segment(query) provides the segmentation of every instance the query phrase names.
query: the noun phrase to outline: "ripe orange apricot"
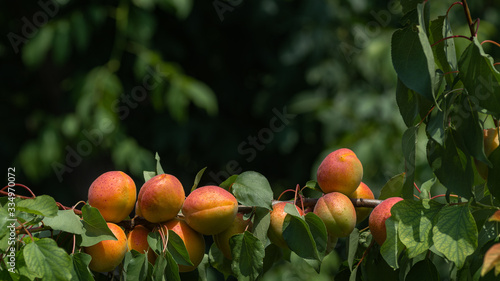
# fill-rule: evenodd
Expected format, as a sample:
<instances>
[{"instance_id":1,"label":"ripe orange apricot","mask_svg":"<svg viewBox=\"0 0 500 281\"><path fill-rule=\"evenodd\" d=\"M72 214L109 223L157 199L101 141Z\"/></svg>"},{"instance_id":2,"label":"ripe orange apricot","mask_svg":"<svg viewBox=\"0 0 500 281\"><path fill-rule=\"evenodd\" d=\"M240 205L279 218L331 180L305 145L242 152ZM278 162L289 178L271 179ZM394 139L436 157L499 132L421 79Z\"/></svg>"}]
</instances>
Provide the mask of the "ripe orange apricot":
<instances>
[{"instance_id":1,"label":"ripe orange apricot","mask_svg":"<svg viewBox=\"0 0 500 281\"><path fill-rule=\"evenodd\" d=\"M185 194L183 186L175 176L167 174L161 174L152 178L143 184L139 192L138 199L138 209L140 214L147 220L154 223L164 222L172 219L178 214L185 200Z\"/></svg>"},{"instance_id":2,"label":"ripe orange apricot","mask_svg":"<svg viewBox=\"0 0 500 281\"><path fill-rule=\"evenodd\" d=\"M232 256L230 244L230 238L237 234L243 233L246 229L251 230L252 224L250 219L245 220L242 213L238 213L235 218L233 222L227 229L220 233L212 236L216 245L227 259L232 260Z\"/></svg>"},{"instance_id":3,"label":"ripe orange apricot","mask_svg":"<svg viewBox=\"0 0 500 281\"><path fill-rule=\"evenodd\" d=\"M381 203L374 208L370 215L369 220L369 227L373 237L377 243L381 246L385 242L386 238L386 229L385 222L391 215L391 208L398 202L403 200L403 198L397 197L392 197L386 199Z\"/></svg>"},{"instance_id":4,"label":"ripe orange apricot","mask_svg":"<svg viewBox=\"0 0 500 281\"><path fill-rule=\"evenodd\" d=\"M149 246L147 239L148 235L151 231L146 227L141 225L137 225L128 233L127 238L127 243L129 251L133 249L141 253L147 253L147 258L150 263L154 264L156 260L156 255L152 249Z\"/></svg>"},{"instance_id":5,"label":"ripe orange apricot","mask_svg":"<svg viewBox=\"0 0 500 281\"><path fill-rule=\"evenodd\" d=\"M109 228L113 233L118 240L105 240L98 243L94 245L84 248L84 251L92 257L92 260L90 261L89 268L94 271L101 272L108 272L114 270L122 261L127 251L127 238L122 228L117 225L113 223L107 223Z\"/></svg>"},{"instance_id":6,"label":"ripe orange apricot","mask_svg":"<svg viewBox=\"0 0 500 281\"><path fill-rule=\"evenodd\" d=\"M229 227L234 221L238 208L238 203L236 198L229 191L217 186L204 186L196 189L189 194L186 199L182 208L182 212L187 223L195 230L205 235L212 235L220 233Z\"/></svg>"},{"instance_id":7,"label":"ripe orange apricot","mask_svg":"<svg viewBox=\"0 0 500 281\"><path fill-rule=\"evenodd\" d=\"M324 193L339 192L349 196L355 190L361 182L363 175L363 168L360 161L352 150L346 148L342 148L332 152L324 158L317 170L317 182L321 189Z\"/></svg>"},{"instance_id":8,"label":"ripe orange apricot","mask_svg":"<svg viewBox=\"0 0 500 281\"><path fill-rule=\"evenodd\" d=\"M351 198L374 199L375 199L372 191L365 183L361 182L357 189L347 197ZM372 208L364 207L355 207L356 213L356 224L360 223L368 217L372 210Z\"/></svg>"},{"instance_id":9,"label":"ripe orange apricot","mask_svg":"<svg viewBox=\"0 0 500 281\"><path fill-rule=\"evenodd\" d=\"M133 210L136 199L136 186L133 180L126 173L119 171L109 171L99 176L91 185L88 191L88 203L99 210L104 219L108 222L113 222L117 223L125 219Z\"/></svg>"},{"instance_id":10,"label":"ripe orange apricot","mask_svg":"<svg viewBox=\"0 0 500 281\"><path fill-rule=\"evenodd\" d=\"M335 237L347 237L354 230L356 223L356 211L350 199L345 195L339 192L332 192L324 195L318 199L313 212L323 220L327 229L328 233Z\"/></svg>"},{"instance_id":11,"label":"ripe orange apricot","mask_svg":"<svg viewBox=\"0 0 500 281\"><path fill-rule=\"evenodd\" d=\"M484 150L486 157L489 157L492 152L497 148L498 148L500 143L499 140L499 129L498 127L496 128L484 129L483 133L484 149ZM485 163L475 160L477 170L481 177L485 178L483 179L488 179L488 167Z\"/></svg>"},{"instance_id":12,"label":"ripe orange apricot","mask_svg":"<svg viewBox=\"0 0 500 281\"><path fill-rule=\"evenodd\" d=\"M287 214L284 210L286 204L292 204L294 203L280 202L273 205L270 217L270 223L268 231L268 236L271 242L280 247L284 249L289 248L283 236L283 225L285 218ZM303 211L295 205L295 207L301 216L304 215Z\"/></svg>"},{"instance_id":13,"label":"ripe orange apricot","mask_svg":"<svg viewBox=\"0 0 500 281\"><path fill-rule=\"evenodd\" d=\"M201 262L204 256L205 250L205 241L203 235L193 229L182 219L175 218L171 220L162 224L166 228L175 232L183 240L190 259L194 266L179 265L179 272L186 272L194 270Z\"/></svg>"}]
</instances>

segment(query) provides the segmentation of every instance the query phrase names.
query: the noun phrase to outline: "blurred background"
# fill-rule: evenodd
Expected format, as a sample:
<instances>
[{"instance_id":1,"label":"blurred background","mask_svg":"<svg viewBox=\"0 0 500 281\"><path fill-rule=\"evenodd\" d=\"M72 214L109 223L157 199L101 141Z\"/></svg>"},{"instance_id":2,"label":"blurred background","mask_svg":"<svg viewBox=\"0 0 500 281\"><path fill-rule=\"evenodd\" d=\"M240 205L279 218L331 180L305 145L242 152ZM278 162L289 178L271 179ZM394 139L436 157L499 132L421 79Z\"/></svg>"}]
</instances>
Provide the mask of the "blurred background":
<instances>
[{"instance_id":1,"label":"blurred background","mask_svg":"<svg viewBox=\"0 0 500 281\"><path fill-rule=\"evenodd\" d=\"M122 170L131 175L139 189L144 182L142 171L156 169L154 156L157 151L165 171L178 177L188 191L192 185L196 172L207 166L201 184L219 183L232 174L254 169L268 178L277 198L282 191L315 179L316 168L326 154L343 146L352 149L364 165L364 182L372 188L376 195L387 180L405 170L400 141L405 128L395 100L396 76L390 59L390 39L402 16L399 1L337 0L285 1L265 0L200 1L178 0L121 0L111 1L41 0L37 1L2 1L0 54L1 116L0 156L4 173L8 167L16 167L16 181L27 185L37 194L49 194L62 203L70 206L81 200L87 200L87 189L95 178L108 170ZM470 2L473 18L481 17L480 35L483 39L498 39L499 11L493 8L494 0ZM469 35L461 7L457 6L449 10L455 34ZM417 185L431 177L425 159L425 142L419 142ZM453 1L432 1L432 17L444 14ZM468 45L468 40L456 39L457 49ZM499 48L490 44L484 48L493 55Z\"/></svg>"}]
</instances>

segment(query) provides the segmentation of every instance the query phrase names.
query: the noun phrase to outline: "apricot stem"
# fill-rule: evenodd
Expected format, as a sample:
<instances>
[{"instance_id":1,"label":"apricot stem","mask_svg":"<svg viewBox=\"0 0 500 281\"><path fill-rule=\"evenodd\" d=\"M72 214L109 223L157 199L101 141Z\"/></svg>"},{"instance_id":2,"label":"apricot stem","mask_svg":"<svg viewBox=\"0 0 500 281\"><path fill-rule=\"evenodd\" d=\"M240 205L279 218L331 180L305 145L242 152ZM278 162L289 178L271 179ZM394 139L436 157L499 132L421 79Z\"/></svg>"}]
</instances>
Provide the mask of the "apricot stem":
<instances>
[{"instance_id":1,"label":"apricot stem","mask_svg":"<svg viewBox=\"0 0 500 281\"><path fill-rule=\"evenodd\" d=\"M454 38L463 38L468 40L471 41L471 38L463 35L454 35L450 36L442 38L431 45L431 47L433 47L438 44L446 40Z\"/></svg>"}]
</instances>

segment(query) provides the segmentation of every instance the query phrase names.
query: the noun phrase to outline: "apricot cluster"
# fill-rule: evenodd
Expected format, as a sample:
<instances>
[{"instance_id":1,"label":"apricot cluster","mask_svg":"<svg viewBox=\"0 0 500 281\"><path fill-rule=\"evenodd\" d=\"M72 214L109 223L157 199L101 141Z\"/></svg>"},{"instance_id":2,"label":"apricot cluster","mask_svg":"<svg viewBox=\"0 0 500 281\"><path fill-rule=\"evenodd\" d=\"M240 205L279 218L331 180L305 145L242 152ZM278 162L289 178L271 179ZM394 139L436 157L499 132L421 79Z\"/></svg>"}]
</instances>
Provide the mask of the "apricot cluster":
<instances>
[{"instance_id":1,"label":"apricot cluster","mask_svg":"<svg viewBox=\"0 0 500 281\"><path fill-rule=\"evenodd\" d=\"M182 184L175 176L163 173L152 177L143 184L138 193L133 180L122 171L111 171L101 175L91 185L88 192L88 203L99 210L117 240L105 240L84 249L92 258L89 266L92 271L105 272L114 270L122 261L127 251L133 250L147 254L148 262L155 264L159 252L153 251L148 242L148 235L152 232L159 232L165 242L169 240L169 231L173 231L183 241L192 266L179 265L179 272L192 271L198 267L205 254L205 236L212 236L214 243L226 259L231 260L233 256L230 243L232 237L247 230L252 231L252 219L238 213L239 205L237 200L231 192L219 186L209 185L196 188L186 197L185 190ZM402 198L393 198L386 200L374 209L354 206L352 198L374 199L373 191L362 181L363 175L363 167L353 150L342 148L332 152L324 158L317 170L317 182L323 194L317 201L312 211L324 222L328 233L328 251L331 251L340 237L347 237L357 225L369 216L369 226L376 242L382 244L385 239L385 221L390 215L390 208ZM267 234L270 242L282 248L289 247L283 236L283 227L286 216L285 207L289 204L295 207L299 215L304 216L304 210L290 202L275 201L270 212L270 220ZM126 233L123 229L116 224L129 217L135 206L135 217L141 217L149 223L142 225L136 225Z\"/></svg>"},{"instance_id":2,"label":"apricot cluster","mask_svg":"<svg viewBox=\"0 0 500 281\"><path fill-rule=\"evenodd\" d=\"M136 187L132 179L122 171L113 171L102 174L91 185L88 192L88 203L99 210L117 240L105 240L84 249L92 258L89 268L94 271L103 272L111 271L122 262L127 250L135 250L141 253L147 253L148 261L154 264L158 256L151 248L147 241L148 233L159 230L168 240L168 230L174 231L183 241L193 266L179 265L179 272L193 271L200 263L205 253L205 240L204 235L212 235L221 251L227 258L231 259L229 239L234 235L242 232L250 227L251 221L243 219L242 215L237 215L238 207L238 202L232 194L221 187L210 185L197 188L186 197L183 185L175 176L167 174L159 174L146 181L140 189L136 198ZM129 216L135 206L135 214L142 217L154 226L137 225L125 235L125 231L116 224Z\"/></svg>"}]
</instances>

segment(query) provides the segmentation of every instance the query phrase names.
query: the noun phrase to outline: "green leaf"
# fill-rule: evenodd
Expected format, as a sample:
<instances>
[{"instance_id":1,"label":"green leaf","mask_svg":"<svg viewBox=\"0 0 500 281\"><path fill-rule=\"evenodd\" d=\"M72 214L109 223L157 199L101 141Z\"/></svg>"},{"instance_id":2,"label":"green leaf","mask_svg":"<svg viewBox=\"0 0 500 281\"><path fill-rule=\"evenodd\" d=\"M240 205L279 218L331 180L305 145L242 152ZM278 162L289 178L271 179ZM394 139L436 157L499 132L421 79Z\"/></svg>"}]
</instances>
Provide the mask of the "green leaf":
<instances>
[{"instance_id":1,"label":"green leaf","mask_svg":"<svg viewBox=\"0 0 500 281\"><path fill-rule=\"evenodd\" d=\"M488 159L492 164L492 168L488 168L488 174L487 183L488 189L493 196L497 199L500 199L500 149L496 148L490 155Z\"/></svg>"},{"instance_id":2,"label":"green leaf","mask_svg":"<svg viewBox=\"0 0 500 281\"><path fill-rule=\"evenodd\" d=\"M161 165L160 161L160 157L157 151L155 155L155 160L157 161L156 166L156 174L158 175L163 174L165 173Z\"/></svg>"},{"instance_id":3,"label":"green leaf","mask_svg":"<svg viewBox=\"0 0 500 281\"><path fill-rule=\"evenodd\" d=\"M416 145L417 139L418 127L410 127L403 133L402 140L402 148L403 154L405 158L405 163L406 167L405 178L401 194L404 199L412 199L413 197L414 182L416 161Z\"/></svg>"},{"instance_id":4,"label":"green leaf","mask_svg":"<svg viewBox=\"0 0 500 281\"><path fill-rule=\"evenodd\" d=\"M167 262L167 267L165 271L165 276L166 280L171 281L180 281L181 279L179 273L179 267L175 260L172 256L170 252L166 251L165 253L165 257Z\"/></svg>"},{"instance_id":5,"label":"green leaf","mask_svg":"<svg viewBox=\"0 0 500 281\"><path fill-rule=\"evenodd\" d=\"M81 252L78 252L71 255L72 261L72 277L71 281L93 281L94 279L90 270L88 266L91 260L91 256L85 253Z\"/></svg>"},{"instance_id":6,"label":"green leaf","mask_svg":"<svg viewBox=\"0 0 500 281\"><path fill-rule=\"evenodd\" d=\"M220 187L225 189L229 191L232 186L232 185L235 181L238 176L239 175L235 174L229 177L220 184L219 185Z\"/></svg>"},{"instance_id":7,"label":"green leaf","mask_svg":"<svg viewBox=\"0 0 500 281\"><path fill-rule=\"evenodd\" d=\"M20 201L16 206L16 210L47 217L52 217L57 215L58 209L56 202L53 198L47 195L41 195L31 199L25 199Z\"/></svg>"},{"instance_id":8,"label":"green leaf","mask_svg":"<svg viewBox=\"0 0 500 281\"><path fill-rule=\"evenodd\" d=\"M205 109L208 114L212 116L216 115L218 111L217 99L215 93L205 84L201 82L190 77L186 77L183 81L184 90L186 94L197 107Z\"/></svg>"},{"instance_id":9,"label":"green leaf","mask_svg":"<svg viewBox=\"0 0 500 281\"><path fill-rule=\"evenodd\" d=\"M354 259L355 259L359 243L359 231L356 227L351 233L349 236L347 245L348 251L347 261L350 269L352 273L353 271ZM355 271L357 269L355 268L354 268Z\"/></svg>"},{"instance_id":10,"label":"green leaf","mask_svg":"<svg viewBox=\"0 0 500 281\"><path fill-rule=\"evenodd\" d=\"M460 270L465 263L465 259L474 252L478 243L478 231L473 217L470 211L468 204L463 204L459 205L450 205L443 207L436 217L436 223L432 230L434 247L440 252L445 255L446 258L455 263Z\"/></svg>"},{"instance_id":11,"label":"green leaf","mask_svg":"<svg viewBox=\"0 0 500 281\"><path fill-rule=\"evenodd\" d=\"M406 277L405 281L422 281L424 276L426 281L438 281L440 280L439 276L440 276L438 271L437 271L436 267L429 259L425 259L418 262L411 268Z\"/></svg>"},{"instance_id":12,"label":"green leaf","mask_svg":"<svg viewBox=\"0 0 500 281\"><path fill-rule=\"evenodd\" d=\"M305 215L305 220L308 225L316 246L319 256L321 261L326 252L328 244L328 235L326 227L324 223L321 218L312 212L310 212Z\"/></svg>"},{"instance_id":13,"label":"green leaf","mask_svg":"<svg viewBox=\"0 0 500 281\"><path fill-rule=\"evenodd\" d=\"M136 280L140 281L147 280L149 263L147 260L146 254L140 253L134 250L127 252L127 260L124 264L126 275L125 274L126 280Z\"/></svg>"},{"instance_id":14,"label":"green leaf","mask_svg":"<svg viewBox=\"0 0 500 281\"><path fill-rule=\"evenodd\" d=\"M405 173L400 173L400 174L393 176L382 188L380 193L379 200L383 200L392 197L401 197L402 195L403 186L405 177Z\"/></svg>"},{"instance_id":15,"label":"green leaf","mask_svg":"<svg viewBox=\"0 0 500 281\"><path fill-rule=\"evenodd\" d=\"M47 57L47 54L52 45L53 40L54 36L54 25L45 25L40 28L37 34L33 38L28 41L22 50L22 58L27 67L33 69L39 67Z\"/></svg>"},{"instance_id":16,"label":"green leaf","mask_svg":"<svg viewBox=\"0 0 500 281\"><path fill-rule=\"evenodd\" d=\"M234 195L241 204L248 206L252 206L263 207L272 210L272 206L271 206L273 194L271 187L268 181L264 176L259 173L252 171L248 171L240 174L236 179L232 187L232 191Z\"/></svg>"},{"instance_id":17,"label":"green leaf","mask_svg":"<svg viewBox=\"0 0 500 281\"><path fill-rule=\"evenodd\" d=\"M432 246L432 231L434 220L436 216L443 206L435 201L425 200L418 201L414 200L404 200L397 203L392 207L391 212L392 216L398 221L398 234L401 241L407 248L409 258L413 258L426 251Z\"/></svg>"},{"instance_id":18,"label":"green leaf","mask_svg":"<svg viewBox=\"0 0 500 281\"><path fill-rule=\"evenodd\" d=\"M455 105L458 108L456 113L451 116L451 120L456 128L458 136L463 140L464 146L468 153L477 160L489 165L491 164L484 152L484 147L483 132L477 111L474 110L474 106L469 96L461 95L456 98Z\"/></svg>"},{"instance_id":19,"label":"green leaf","mask_svg":"<svg viewBox=\"0 0 500 281\"><path fill-rule=\"evenodd\" d=\"M146 182L155 176L156 176L156 172L152 171L143 171L143 175L145 182Z\"/></svg>"},{"instance_id":20,"label":"green leaf","mask_svg":"<svg viewBox=\"0 0 500 281\"><path fill-rule=\"evenodd\" d=\"M63 249L58 247L57 243L52 238L43 238L39 240L28 244L23 248L23 252L26 264L29 270L41 276L45 280L67 280L71 279L71 258Z\"/></svg>"},{"instance_id":21,"label":"green leaf","mask_svg":"<svg viewBox=\"0 0 500 281\"><path fill-rule=\"evenodd\" d=\"M472 189L474 178L474 172L472 166L472 160L470 156L463 151L461 140L453 130L448 130L444 146L439 145L438 143L430 139L427 145L427 154L428 162L439 180L449 191L461 196L468 198L472 197Z\"/></svg>"},{"instance_id":22,"label":"green leaf","mask_svg":"<svg viewBox=\"0 0 500 281\"><path fill-rule=\"evenodd\" d=\"M305 187L313 190L321 191L321 190L317 182L318 181L312 180L310 180L306 182Z\"/></svg>"},{"instance_id":23,"label":"green leaf","mask_svg":"<svg viewBox=\"0 0 500 281\"><path fill-rule=\"evenodd\" d=\"M401 7L402 5L403 13L405 14L417 8L417 5L425 1L423 0L401 0Z\"/></svg>"},{"instance_id":24,"label":"green leaf","mask_svg":"<svg viewBox=\"0 0 500 281\"><path fill-rule=\"evenodd\" d=\"M402 117L407 127L410 127L414 125L418 122L419 112L419 104L420 99L418 94L414 91L410 89L398 78L396 90L396 99L399 110Z\"/></svg>"},{"instance_id":25,"label":"green leaf","mask_svg":"<svg viewBox=\"0 0 500 281\"><path fill-rule=\"evenodd\" d=\"M45 217L42 222L47 226L51 227L54 230L59 230L70 233L78 234L82 234L85 232L82 221L81 222L80 217L75 214L73 210L58 210L57 215L53 217Z\"/></svg>"},{"instance_id":26,"label":"green leaf","mask_svg":"<svg viewBox=\"0 0 500 281\"><path fill-rule=\"evenodd\" d=\"M487 55L484 51L476 36L474 37L472 42L463 52L459 61L458 66L460 71L459 76L463 82L464 86L467 90L468 94L474 96L474 103L477 103L481 107L489 111L496 116L500 116L500 74L493 65L494 61L491 56Z\"/></svg>"},{"instance_id":27,"label":"green leaf","mask_svg":"<svg viewBox=\"0 0 500 281\"><path fill-rule=\"evenodd\" d=\"M436 63L444 73L449 73L445 77L447 84L451 85L453 83L453 79L457 74L450 72L458 70L457 62L457 58L455 48L454 40L444 40L437 45L433 47L434 55L436 59ZM432 38L433 44L444 38L448 37L453 36L451 26L449 22L448 17L444 16L440 16L432 21L431 21L429 29L430 34L430 38Z\"/></svg>"},{"instance_id":28,"label":"green leaf","mask_svg":"<svg viewBox=\"0 0 500 281\"><path fill-rule=\"evenodd\" d=\"M266 245L268 240L268 236L267 235L270 224L270 216L271 218L270 212L268 209L260 207L256 207L253 223L253 234L261 241L263 245Z\"/></svg>"},{"instance_id":29,"label":"green leaf","mask_svg":"<svg viewBox=\"0 0 500 281\"><path fill-rule=\"evenodd\" d=\"M61 19L55 22L56 32L54 37L53 48L53 53L52 51L54 62L60 65L64 64L70 55L71 49L71 35L70 33L71 29L69 21L65 19Z\"/></svg>"},{"instance_id":30,"label":"green leaf","mask_svg":"<svg viewBox=\"0 0 500 281\"><path fill-rule=\"evenodd\" d=\"M168 230L169 234L168 239L167 248L170 253L176 262L176 263L182 265L191 266L195 265L190 261L189 253L188 253L185 245L184 242L180 236L172 230Z\"/></svg>"},{"instance_id":31,"label":"green leaf","mask_svg":"<svg viewBox=\"0 0 500 281\"><path fill-rule=\"evenodd\" d=\"M399 255L404 248L401 242L398 237L398 222L391 215L385 222L387 234L386 239L384 243L380 248L380 252L382 256L389 266L395 269L399 268L398 259Z\"/></svg>"},{"instance_id":32,"label":"green leaf","mask_svg":"<svg viewBox=\"0 0 500 281\"><path fill-rule=\"evenodd\" d=\"M430 115L430 119L426 127L426 132L428 133L429 137L430 138L431 138L438 143L438 144L443 145L445 136L445 124L447 121L447 117L444 112L444 111L439 110L436 108Z\"/></svg>"},{"instance_id":33,"label":"green leaf","mask_svg":"<svg viewBox=\"0 0 500 281\"><path fill-rule=\"evenodd\" d=\"M117 240L117 239L107 225L106 221L104 219L97 208L92 207L87 204L82 207L82 221L85 232L82 235L82 241L80 246L85 247L91 246L96 244L104 240Z\"/></svg>"},{"instance_id":34,"label":"green leaf","mask_svg":"<svg viewBox=\"0 0 500 281\"><path fill-rule=\"evenodd\" d=\"M314 238L308 225L300 216L292 215L288 213L284 220L283 227L283 237L290 249L294 252L299 256L306 259L315 259L319 260L320 258ZM285 206L285 212L287 211ZM291 208L291 210L295 208Z\"/></svg>"},{"instance_id":35,"label":"green leaf","mask_svg":"<svg viewBox=\"0 0 500 281\"><path fill-rule=\"evenodd\" d=\"M434 100L434 79L435 71L433 54L427 36L421 26L408 26L393 33L391 45L391 52L393 65L399 78L409 89L413 90L429 100Z\"/></svg>"},{"instance_id":36,"label":"green leaf","mask_svg":"<svg viewBox=\"0 0 500 281\"><path fill-rule=\"evenodd\" d=\"M259 239L246 230L244 233L235 235L230 238L230 244L232 251L233 261L231 265L233 271L238 279L242 279L247 278L255 281L262 271L265 252L264 246Z\"/></svg>"},{"instance_id":37,"label":"green leaf","mask_svg":"<svg viewBox=\"0 0 500 281\"><path fill-rule=\"evenodd\" d=\"M226 280L229 276L233 274L233 272L231 268L231 265L232 261L231 261L224 257L224 256L220 250L216 245L215 243L212 243L212 247L211 245L208 256L210 264L213 267L223 274L224 274L224 279Z\"/></svg>"},{"instance_id":38,"label":"green leaf","mask_svg":"<svg viewBox=\"0 0 500 281\"><path fill-rule=\"evenodd\" d=\"M166 281L166 279L164 275L165 270L167 265L167 261L165 257L161 255L159 255L155 261L155 263L153 269L152 276L153 280L158 281Z\"/></svg>"},{"instance_id":39,"label":"green leaf","mask_svg":"<svg viewBox=\"0 0 500 281\"><path fill-rule=\"evenodd\" d=\"M263 262L263 272L264 274L270 269L279 261L283 258L283 254L281 249L276 245L272 243L270 243L265 249L265 256Z\"/></svg>"},{"instance_id":40,"label":"green leaf","mask_svg":"<svg viewBox=\"0 0 500 281\"><path fill-rule=\"evenodd\" d=\"M155 231L148 233L147 238L147 239L149 247L157 254L160 255L165 251L166 247L167 246L163 244L164 239L161 238L161 235L159 231ZM165 233L165 241L166 239L168 244L168 233Z\"/></svg>"},{"instance_id":41,"label":"green leaf","mask_svg":"<svg viewBox=\"0 0 500 281\"><path fill-rule=\"evenodd\" d=\"M195 179L193 185L191 189L191 192L194 191L197 187L200 181L202 176L203 176L203 174L207 168L208 167L205 167L202 169L196 174Z\"/></svg>"},{"instance_id":42,"label":"green leaf","mask_svg":"<svg viewBox=\"0 0 500 281\"><path fill-rule=\"evenodd\" d=\"M71 17L71 29L75 32L71 32L75 42L75 46L78 51L82 52L87 49L88 45L90 41L90 34L91 34L89 26L90 25L83 15L82 11L75 11Z\"/></svg>"}]
</instances>

